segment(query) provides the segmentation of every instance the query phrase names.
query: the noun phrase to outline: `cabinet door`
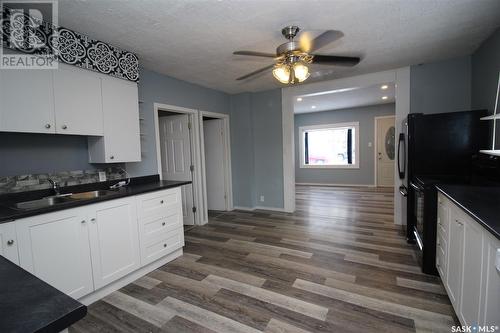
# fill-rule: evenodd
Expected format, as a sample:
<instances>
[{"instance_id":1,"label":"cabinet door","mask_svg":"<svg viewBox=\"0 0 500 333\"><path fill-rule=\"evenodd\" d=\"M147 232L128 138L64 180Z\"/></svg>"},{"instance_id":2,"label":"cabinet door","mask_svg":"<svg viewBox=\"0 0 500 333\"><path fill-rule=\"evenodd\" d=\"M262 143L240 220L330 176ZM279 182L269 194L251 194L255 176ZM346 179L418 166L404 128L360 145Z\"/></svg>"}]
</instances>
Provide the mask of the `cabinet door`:
<instances>
[{"instance_id":1,"label":"cabinet door","mask_svg":"<svg viewBox=\"0 0 500 333\"><path fill-rule=\"evenodd\" d=\"M81 297L93 291L92 270L90 258L90 251L88 235L88 227L85 212L80 209L71 209L19 220L15 222L18 236L20 266L61 291L75 298Z\"/></svg>"},{"instance_id":2,"label":"cabinet door","mask_svg":"<svg viewBox=\"0 0 500 333\"><path fill-rule=\"evenodd\" d=\"M17 239L15 225L12 221L11 223L0 224L0 255L6 258L16 264L19 264L18 252L17 243Z\"/></svg>"},{"instance_id":3,"label":"cabinet door","mask_svg":"<svg viewBox=\"0 0 500 333\"><path fill-rule=\"evenodd\" d=\"M481 306L481 313L479 323L479 325L500 325L500 240L496 239L487 231L483 231L484 235L484 252L483 283L483 288Z\"/></svg>"},{"instance_id":4,"label":"cabinet door","mask_svg":"<svg viewBox=\"0 0 500 333\"><path fill-rule=\"evenodd\" d=\"M0 131L17 132L44 133L55 133L54 105L53 80L51 70L2 70L0 73Z\"/></svg>"},{"instance_id":5,"label":"cabinet door","mask_svg":"<svg viewBox=\"0 0 500 333\"><path fill-rule=\"evenodd\" d=\"M457 313L459 308L462 277L463 252L464 234L464 224L462 217L456 209L453 206L450 212L449 235L447 275L446 284L448 291L448 295Z\"/></svg>"},{"instance_id":6,"label":"cabinet door","mask_svg":"<svg viewBox=\"0 0 500 333\"><path fill-rule=\"evenodd\" d=\"M54 71L54 85L55 107L56 132L60 134L90 135L103 136L103 119L102 108L101 85L100 76L94 72L77 68L73 66L60 65L59 69Z\"/></svg>"},{"instance_id":7,"label":"cabinet door","mask_svg":"<svg viewBox=\"0 0 500 333\"><path fill-rule=\"evenodd\" d=\"M464 244L463 259L462 284L461 293L460 310L458 314L463 324L468 325L472 325L479 322L479 314L482 276L482 270L483 232L483 228L476 222L467 217L463 225L464 233Z\"/></svg>"},{"instance_id":8,"label":"cabinet door","mask_svg":"<svg viewBox=\"0 0 500 333\"><path fill-rule=\"evenodd\" d=\"M114 200L92 206L91 225L90 232L91 252L94 282L96 289L100 288L126 275L136 269L140 267L139 248L139 242L136 207L134 198L126 198L124 199Z\"/></svg>"},{"instance_id":9,"label":"cabinet door","mask_svg":"<svg viewBox=\"0 0 500 333\"><path fill-rule=\"evenodd\" d=\"M136 83L114 78L102 78L102 91L104 120L105 162L132 162L141 160L140 143L140 132L138 104L138 88Z\"/></svg>"}]
</instances>

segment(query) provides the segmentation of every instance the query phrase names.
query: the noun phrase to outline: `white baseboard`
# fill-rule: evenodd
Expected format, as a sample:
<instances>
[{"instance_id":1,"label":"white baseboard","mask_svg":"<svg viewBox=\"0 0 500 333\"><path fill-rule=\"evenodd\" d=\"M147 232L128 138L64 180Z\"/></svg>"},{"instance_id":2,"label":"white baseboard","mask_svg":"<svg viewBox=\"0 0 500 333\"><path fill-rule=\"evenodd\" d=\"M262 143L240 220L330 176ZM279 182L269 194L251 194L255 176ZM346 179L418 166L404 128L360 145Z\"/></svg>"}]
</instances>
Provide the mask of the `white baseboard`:
<instances>
[{"instance_id":1,"label":"white baseboard","mask_svg":"<svg viewBox=\"0 0 500 333\"><path fill-rule=\"evenodd\" d=\"M234 206L233 208L236 210L249 211L262 210L271 211L282 212L286 212L284 208L274 207L260 206L250 207Z\"/></svg>"},{"instance_id":2,"label":"white baseboard","mask_svg":"<svg viewBox=\"0 0 500 333\"><path fill-rule=\"evenodd\" d=\"M181 248L176 251L141 268L123 277L118 280L77 300L85 305L89 305L101 299L115 291L131 283L139 278L156 269L179 257L183 255L183 249Z\"/></svg>"},{"instance_id":3,"label":"white baseboard","mask_svg":"<svg viewBox=\"0 0 500 333\"><path fill-rule=\"evenodd\" d=\"M323 183L297 183L294 185L301 186L320 186L339 187L377 187L373 184L341 184Z\"/></svg>"}]
</instances>

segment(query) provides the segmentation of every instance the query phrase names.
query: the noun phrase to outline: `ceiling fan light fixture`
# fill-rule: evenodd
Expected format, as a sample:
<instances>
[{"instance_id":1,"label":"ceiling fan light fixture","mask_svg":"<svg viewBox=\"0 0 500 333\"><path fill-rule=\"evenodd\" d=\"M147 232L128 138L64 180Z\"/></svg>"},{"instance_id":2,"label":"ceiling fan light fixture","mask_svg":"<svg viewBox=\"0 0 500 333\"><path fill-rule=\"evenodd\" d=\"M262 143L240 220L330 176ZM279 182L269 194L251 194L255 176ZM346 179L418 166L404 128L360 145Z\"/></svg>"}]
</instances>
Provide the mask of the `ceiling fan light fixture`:
<instances>
[{"instance_id":1,"label":"ceiling fan light fixture","mask_svg":"<svg viewBox=\"0 0 500 333\"><path fill-rule=\"evenodd\" d=\"M306 80L310 75L309 70L307 66L301 62L298 62L293 65L294 73L295 78L300 82L302 82Z\"/></svg>"},{"instance_id":2,"label":"ceiling fan light fixture","mask_svg":"<svg viewBox=\"0 0 500 333\"><path fill-rule=\"evenodd\" d=\"M272 72L274 77L279 81L284 84L288 84L290 79L290 69L287 65L283 64L279 64L274 67L274 68Z\"/></svg>"}]
</instances>

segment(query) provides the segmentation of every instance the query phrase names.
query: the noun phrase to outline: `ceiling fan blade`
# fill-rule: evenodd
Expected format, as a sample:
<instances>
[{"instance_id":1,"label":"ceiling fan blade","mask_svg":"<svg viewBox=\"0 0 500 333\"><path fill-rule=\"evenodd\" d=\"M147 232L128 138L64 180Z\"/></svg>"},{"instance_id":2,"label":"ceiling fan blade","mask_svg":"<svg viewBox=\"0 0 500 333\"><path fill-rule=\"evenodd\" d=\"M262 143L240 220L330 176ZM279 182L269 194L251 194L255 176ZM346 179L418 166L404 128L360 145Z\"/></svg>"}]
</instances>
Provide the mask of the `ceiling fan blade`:
<instances>
[{"instance_id":1,"label":"ceiling fan blade","mask_svg":"<svg viewBox=\"0 0 500 333\"><path fill-rule=\"evenodd\" d=\"M312 52L321 48L343 37L345 35L341 31L333 30L328 30L313 39L309 32L305 32L301 34L299 39L301 48L304 52Z\"/></svg>"},{"instance_id":2,"label":"ceiling fan blade","mask_svg":"<svg viewBox=\"0 0 500 333\"><path fill-rule=\"evenodd\" d=\"M262 52L248 51L236 51L232 53L235 55L239 55L252 56L263 57L276 58L276 54L266 53Z\"/></svg>"},{"instance_id":3,"label":"ceiling fan blade","mask_svg":"<svg viewBox=\"0 0 500 333\"><path fill-rule=\"evenodd\" d=\"M255 75L261 73L270 69L274 67L274 64L267 66L263 68L257 70L245 75L238 78L235 80L243 80Z\"/></svg>"},{"instance_id":4,"label":"ceiling fan blade","mask_svg":"<svg viewBox=\"0 0 500 333\"><path fill-rule=\"evenodd\" d=\"M313 55L313 58L312 63L315 64L327 65L346 66L353 66L357 65L360 61L361 59L358 57L339 56L323 55Z\"/></svg>"}]
</instances>

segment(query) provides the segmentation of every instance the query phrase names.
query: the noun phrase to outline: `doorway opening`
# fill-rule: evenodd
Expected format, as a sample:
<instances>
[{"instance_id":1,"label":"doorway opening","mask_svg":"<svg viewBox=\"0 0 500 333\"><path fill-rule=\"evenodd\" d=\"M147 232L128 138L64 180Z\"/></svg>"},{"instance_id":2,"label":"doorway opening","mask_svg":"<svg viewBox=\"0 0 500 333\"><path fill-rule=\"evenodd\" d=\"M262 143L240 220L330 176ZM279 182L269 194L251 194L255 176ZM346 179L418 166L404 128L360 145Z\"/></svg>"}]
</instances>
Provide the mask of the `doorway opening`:
<instances>
[{"instance_id":1,"label":"doorway opening","mask_svg":"<svg viewBox=\"0 0 500 333\"><path fill-rule=\"evenodd\" d=\"M394 182L396 149L396 141L395 116L381 116L379 117L375 117L375 126L374 137L375 141L374 148L374 179L376 187L394 187Z\"/></svg>"},{"instance_id":2,"label":"doorway opening","mask_svg":"<svg viewBox=\"0 0 500 333\"><path fill-rule=\"evenodd\" d=\"M230 153L229 128L229 116L225 114L202 111L200 113L200 136L202 148L202 166L203 187L206 211L206 214L232 210L232 195L231 176Z\"/></svg>"}]
</instances>

